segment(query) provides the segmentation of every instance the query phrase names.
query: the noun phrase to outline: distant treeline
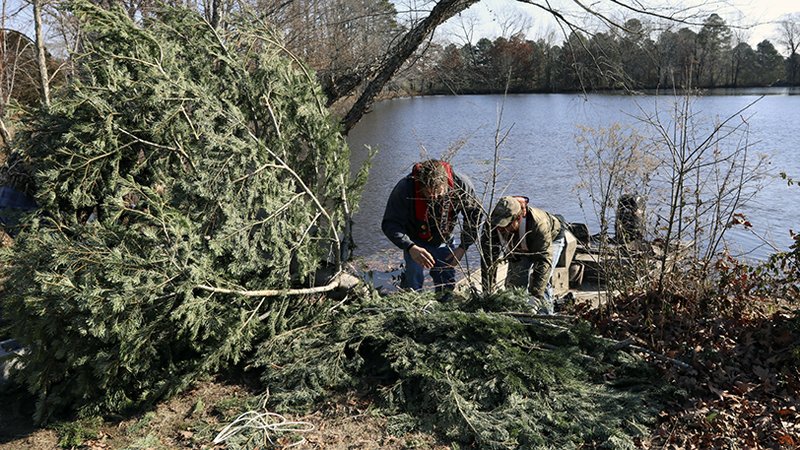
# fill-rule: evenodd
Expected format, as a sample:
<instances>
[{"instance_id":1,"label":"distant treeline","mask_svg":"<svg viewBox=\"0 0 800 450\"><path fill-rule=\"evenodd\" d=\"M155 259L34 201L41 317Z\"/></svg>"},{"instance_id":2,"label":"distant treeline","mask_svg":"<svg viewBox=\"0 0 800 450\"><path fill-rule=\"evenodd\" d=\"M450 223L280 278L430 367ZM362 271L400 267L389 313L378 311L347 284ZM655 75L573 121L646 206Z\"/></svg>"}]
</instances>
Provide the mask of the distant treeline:
<instances>
[{"instance_id":1,"label":"distant treeline","mask_svg":"<svg viewBox=\"0 0 800 450\"><path fill-rule=\"evenodd\" d=\"M510 38L482 39L474 45L449 45L437 51L420 72L420 79L408 79L410 91L427 94L474 93L525 92L553 92L577 90L703 88L726 87L785 86L800 86L800 57L793 42L790 57L784 58L769 40L761 41L754 50L748 43L739 41L720 16L712 13L697 32L687 27L657 34L649 32L638 19L627 20L623 29L615 28L589 36L575 31L559 46L542 40L532 41L518 35Z\"/></svg>"}]
</instances>

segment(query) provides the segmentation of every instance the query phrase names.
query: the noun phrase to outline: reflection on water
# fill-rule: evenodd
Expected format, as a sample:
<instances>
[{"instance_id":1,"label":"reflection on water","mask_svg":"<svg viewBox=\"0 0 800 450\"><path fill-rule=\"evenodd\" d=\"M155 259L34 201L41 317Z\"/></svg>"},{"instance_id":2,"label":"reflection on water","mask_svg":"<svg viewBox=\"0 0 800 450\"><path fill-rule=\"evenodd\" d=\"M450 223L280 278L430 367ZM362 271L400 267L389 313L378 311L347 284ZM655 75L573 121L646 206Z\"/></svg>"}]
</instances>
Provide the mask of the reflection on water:
<instances>
[{"instance_id":1,"label":"reflection on water","mask_svg":"<svg viewBox=\"0 0 800 450\"><path fill-rule=\"evenodd\" d=\"M507 96L441 96L398 99L382 102L351 131L348 141L351 147L353 168L359 167L367 157L366 144L378 150L355 220L354 231L358 256L395 254L398 262L402 259L379 229L387 196L398 180L409 172L413 163L423 158L438 157L453 146L462 145L453 160L454 167L471 178L480 196L488 194L496 141L505 139L499 149L500 157L496 195L516 194L527 195L535 206L564 215L568 221L587 223L595 233L598 227L591 205L581 203L581 192L575 188L579 180L576 167L582 153L574 141L582 126L597 128L617 123L647 131L637 118L659 109L667 118L673 102L668 96L629 96L594 94L586 96L575 94L522 94ZM735 113L765 93L778 94L765 96L742 116L749 126L751 153L764 153L770 156L769 176L763 189L744 212L754 227L751 231L732 229L730 236L734 249L764 259L772 250L758 235L784 249L790 244L788 229L800 230L800 188L790 187L776 175L783 171L796 180L800 179L800 128L800 97L789 95L800 93L798 89L776 88L769 90L739 90L736 95L698 96L693 105L695 122L700 129L712 126L715 120Z\"/></svg>"}]
</instances>

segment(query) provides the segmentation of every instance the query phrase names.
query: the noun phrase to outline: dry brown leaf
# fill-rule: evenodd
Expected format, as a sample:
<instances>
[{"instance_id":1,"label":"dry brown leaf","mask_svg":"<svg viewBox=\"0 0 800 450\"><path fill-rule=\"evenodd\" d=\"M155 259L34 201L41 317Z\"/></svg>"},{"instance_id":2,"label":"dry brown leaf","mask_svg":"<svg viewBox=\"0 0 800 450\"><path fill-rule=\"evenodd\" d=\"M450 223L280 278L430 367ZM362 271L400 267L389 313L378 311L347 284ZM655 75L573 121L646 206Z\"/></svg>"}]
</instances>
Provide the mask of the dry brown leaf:
<instances>
[{"instance_id":1,"label":"dry brown leaf","mask_svg":"<svg viewBox=\"0 0 800 450\"><path fill-rule=\"evenodd\" d=\"M796 446L796 442L794 438L790 435L785 433L782 433L777 439L778 443L781 445L785 446L794 447Z\"/></svg>"},{"instance_id":2,"label":"dry brown leaf","mask_svg":"<svg viewBox=\"0 0 800 450\"><path fill-rule=\"evenodd\" d=\"M192 438L194 435L194 433L190 431L186 430L182 430L184 431L180 431L179 434L182 438L187 440Z\"/></svg>"}]
</instances>

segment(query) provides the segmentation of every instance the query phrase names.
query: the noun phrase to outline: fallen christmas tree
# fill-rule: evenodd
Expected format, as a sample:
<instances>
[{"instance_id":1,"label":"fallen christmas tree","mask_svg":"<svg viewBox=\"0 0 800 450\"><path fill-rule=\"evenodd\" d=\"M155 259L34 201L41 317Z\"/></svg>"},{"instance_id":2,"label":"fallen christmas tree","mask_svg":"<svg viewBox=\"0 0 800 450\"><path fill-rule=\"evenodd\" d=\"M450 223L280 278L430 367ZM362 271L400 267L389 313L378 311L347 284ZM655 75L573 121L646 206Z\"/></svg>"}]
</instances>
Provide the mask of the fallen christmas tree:
<instances>
[{"instance_id":1,"label":"fallen christmas tree","mask_svg":"<svg viewBox=\"0 0 800 450\"><path fill-rule=\"evenodd\" d=\"M17 378L38 396L37 419L41 421L60 408L74 408L89 412L119 411L149 403L182 388L198 376L239 361L263 330L259 318L279 321L293 299L244 296L243 291L268 289L276 292L311 283L322 264L337 265L342 254L342 236L355 190L350 182L349 151L310 74L264 30L244 25L222 35L191 11L166 8L157 10L139 26L120 10L108 11L81 0L69 6L82 28L82 54L74 55L75 77L53 97L51 106L30 113L20 126L15 151L31 164L39 213L28 218L13 247L0 255L0 267L9 266L2 307L8 333L29 349Z\"/></svg>"},{"instance_id":2,"label":"fallen christmas tree","mask_svg":"<svg viewBox=\"0 0 800 450\"><path fill-rule=\"evenodd\" d=\"M71 5L87 36L74 79L54 97L51 108L32 112L25 121L15 149L33 167L39 211L26 219L13 247L2 252L0 266L9 267L2 306L8 332L28 349L16 377L38 398L37 419L42 422L58 411L75 409L85 414L116 412L146 406L185 387L200 376L238 363L258 372L269 395L268 407L287 412L313 408L334 392L360 390L377 397L394 430L427 429L451 441L488 448L581 446L630 447L653 421L667 388L654 381L655 374L646 364L591 336L585 324L558 328L522 323L507 312L522 309L526 303L512 294L440 304L431 295L411 293L386 298L364 291L341 304L323 296L288 296L286 291L311 284L321 265L340 263L342 235L358 184L349 180L348 149L322 104L319 89L306 71L267 33L244 25L222 35L194 14L178 9L160 9L140 27L119 11L105 11L81 0Z\"/></svg>"}]
</instances>

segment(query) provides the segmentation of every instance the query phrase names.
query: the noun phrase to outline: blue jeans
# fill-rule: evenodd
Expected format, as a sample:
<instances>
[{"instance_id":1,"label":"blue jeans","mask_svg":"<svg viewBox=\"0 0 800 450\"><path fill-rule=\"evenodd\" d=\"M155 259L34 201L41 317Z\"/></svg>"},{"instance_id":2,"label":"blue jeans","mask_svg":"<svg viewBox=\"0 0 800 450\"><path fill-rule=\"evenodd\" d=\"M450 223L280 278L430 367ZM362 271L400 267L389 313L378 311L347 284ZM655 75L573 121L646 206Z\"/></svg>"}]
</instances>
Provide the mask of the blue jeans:
<instances>
[{"instance_id":1,"label":"blue jeans","mask_svg":"<svg viewBox=\"0 0 800 450\"><path fill-rule=\"evenodd\" d=\"M27 195L10 187L0 186L0 226L6 227L6 232L13 237L17 225L22 215L27 212L37 208L35 201Z\"/></svg>"},{"instance_id":2,"label":"blue jeans","mask_svg":"<svg viewBox=\"0 0 800 450\"><path fill-rule=\"evenodd\" d=\"M541 314L553 314L555 297L552 282L553 275L557 264L565 245L565 238L561 237L554 240L548 250L551 252L550 259L551 263L551 267L547 286L541 298L532 298L530 302L534 310ZM506 284L507 287L526 287L531 288L530 283L534 261L531 257L522 256L513 261L509 262ZM538 293L531 294L538 296Z\"/></svg>"},{"instance_id":3,"label":"blue jeans","mask_svg":"<svg viewBox=\"0 0 800 450\"><path fill-rule=\"evenodd\" d=\"M554 314L554 302L555 298L553 290L552 279L558 262L565 246L566 240L563 236L554 240L551 246L551 250L553 251L551 269L550 275L547 287L545 291L543 300L544 300L546 312L548 314Z\"/></svg>"},{"instance_id":4,"label":"blue jeans","mask_svg":"<svg viewBox=\"0 0 800 450\"><path fill-rule=\"evenodd\" d=\"M455 283L455 268L450 266L447 260L452 254L452 244L446 243L436 246L416 243L414 244L425 249L432 255L435 261L434 267L430 269L430 274L433 281L436 292L441 292L445 290L452 290ZM422 290L424 279L424 268L411 258L409 251L404 250L405 270L402 276L401 287L414 290Z\"/></svg>"}]
</instances>

